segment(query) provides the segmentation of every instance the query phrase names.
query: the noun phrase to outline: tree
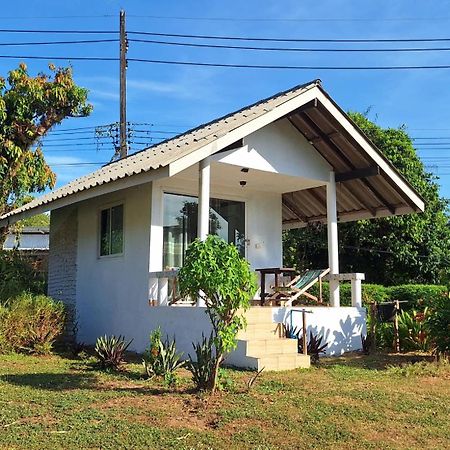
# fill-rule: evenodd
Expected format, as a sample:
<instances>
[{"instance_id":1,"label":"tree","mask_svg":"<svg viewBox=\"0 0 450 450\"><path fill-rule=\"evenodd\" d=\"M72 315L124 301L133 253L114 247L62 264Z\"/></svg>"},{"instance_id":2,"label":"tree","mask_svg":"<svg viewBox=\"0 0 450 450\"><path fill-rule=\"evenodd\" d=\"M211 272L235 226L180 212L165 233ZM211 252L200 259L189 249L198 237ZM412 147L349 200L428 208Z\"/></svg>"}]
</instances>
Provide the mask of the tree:
<instances>
[{"instance_id":1,"label":"tree","mask_svg":"<svg viewBox=\"0 0 450 450\"><path fill-rule=\"evenodd\" d=\"M241 312L249 308L251 299L256 291L256 281L254 273L252 273L248 262L240 256L238 250L233 244L229 244L217 236L209 235L205 241L195 240L187 249L185 262L179 273L179 283L181 295L193 298L200 298L204 300L206 307L206 312L210 318L213 330L213 341L215 349L213 369L207 387L214 392L216 388L219 367L223 361L225 354L235 349L237 344L236 338L237 334L245 325L245 319Z\"/></svg>"},{"instance_id":2,"label":"tree","mask_svg":"<svg viewBox=\"0 0 450 450\"><path fill-rule=\"evenodd\" d=\"M7 79L0 78L0 216L24 203L30 193L37 193L54 187L56 177L45 161L44 156L39 145L41 140L50 129L68 117L83 117L90 114L92 106L87 103L87 90L76 85L72 77L72 68L58 68L49 64L50 75L41 73L34 77L29 75L26 65L22 63L17 69L10 71ZM4 241L8 229L4 228L0 230L0 244Z\"/></svg>"},{"instance_id":3,"label":"tree","mask_svg":"<svg viewBox=\"0 0 450 450\"><path fill-rule=\"evenodd\" d=\"M448 210L448 200L439 197L439 187L434 176L426 171L404 127L383 129L361 114L351 112L350 116L369 138L406 178L425 200L425 209L423 213L358 221L339 224L340 263L342 272L365 272L368 281L389 285L405 283L444 283L448 281L450 264L450 232ZM284 234L285 264L303 267L323 267L327 265L327 249L326 226L315 225L301 230L292 230Z\"/></svg>"}]
</instances>

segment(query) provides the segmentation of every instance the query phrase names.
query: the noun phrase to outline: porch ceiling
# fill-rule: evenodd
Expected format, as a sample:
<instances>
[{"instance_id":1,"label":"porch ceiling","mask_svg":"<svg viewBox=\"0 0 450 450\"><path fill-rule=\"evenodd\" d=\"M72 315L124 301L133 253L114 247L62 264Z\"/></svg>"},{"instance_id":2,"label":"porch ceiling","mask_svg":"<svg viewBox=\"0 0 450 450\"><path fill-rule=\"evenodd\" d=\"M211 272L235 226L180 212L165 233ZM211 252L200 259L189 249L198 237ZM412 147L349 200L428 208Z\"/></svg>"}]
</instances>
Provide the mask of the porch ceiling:
<instances>
[{"instance_id":1,"label":"porch ceiling","mask_svg":"<svg viewBox=\"0 0 450 450\"><path fill-rule=\"evenodd\" d=\"M336 175L337 203L338 219L344 221L408 213L420 210L410 197L397 187L391 178L380 168L378 164L362 147L321 102L315 99L285 118L290 122L315 148L328 163L334 168ZM292 228L305 226L309 223L325 222L327 213L326 202L326 186L321 186L308 189L295 191L283 194L283 228ZM391 166L390 162L383 158L384 162Z\"/></svg>"}]
</instances>

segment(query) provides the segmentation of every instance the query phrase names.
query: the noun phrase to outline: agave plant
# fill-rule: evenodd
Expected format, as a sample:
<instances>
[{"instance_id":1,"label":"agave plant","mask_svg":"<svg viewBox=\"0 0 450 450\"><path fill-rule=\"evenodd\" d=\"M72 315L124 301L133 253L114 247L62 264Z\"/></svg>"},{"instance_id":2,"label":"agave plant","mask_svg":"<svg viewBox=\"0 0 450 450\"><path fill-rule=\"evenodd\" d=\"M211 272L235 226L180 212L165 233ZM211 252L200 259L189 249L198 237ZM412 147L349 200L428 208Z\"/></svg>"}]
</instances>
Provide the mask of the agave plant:
<instances>
[{"instance_id":1,"label":"agave plant","mask_svg":"<svg viewBox=\"0 0 450 450\"><path fill-rule=\"evenodd\" d=\"M322 343L323 337L313 334L311 330L307 342L307 354L310 355L311 361L314 364L318 363L320 354L325 354L327 343ZM285 324L285 332L286 338L297 339L298 347L298 353L303 353L303 343L302 328L298 328L289 324Z\"/></svg>"},{"instance_id":2,"label":"agave plant","mask_svg":"<svg viewBox=\"0 0 450 450\"><path fill-rule=\"evenodd\" d=\"M310 330L309 339L307 345L307 354L310 355L311 363L316 364L318 363L321 354L325 354L327 346L327 343L322 343L324 337L314 334ZM299 349L303 349L303 337L299 335L298 340L298 345Z\"/></svg>"},{"instance_id":3,"label":"agave plant","mask_svg":"<svg viewBox=\"0 0 450 450\"><path fill-rule=\"evenodd\" d=\"M109 336L105 335L98 338L96 342L95 349L96 356L102 369L111 370L120 370L124 362L124 354L132 342L132 340L127 343L125 341L125 337L120 335L116 337L115 335Z\"/></svg>"},{"instance_id":4,"label":"agave plant","mask_svg":"<svg viewBox=\"0 0 450 450\"><path fill-rule=\"evenodd\" d=\"M165 385L171 385L176 383L176 370L184 366L185 363L182 359L182 353L177 353L175 340L170 342L167 336L164 342L161 338L161 331L159 327L150 334L150 348L144 353L143 362L144 370L150 379L154 377L163 377Z\"/></svg>"},{"instance_id":5,"label":"agave plant","mask_svg":"<svg viewBox=\"0 0 450 450\"><path fill-rule=\"evenodd\" d=\"M212 333L208 340L202 333L202 341L196 344L192 343L196 356L195 361L189 353L189 360L186 367L192 374L192 378L198 390L205 390L210 388L213 382L214 376L215 364L214 343L214 339Z\"/></svg>"}]
</instances>

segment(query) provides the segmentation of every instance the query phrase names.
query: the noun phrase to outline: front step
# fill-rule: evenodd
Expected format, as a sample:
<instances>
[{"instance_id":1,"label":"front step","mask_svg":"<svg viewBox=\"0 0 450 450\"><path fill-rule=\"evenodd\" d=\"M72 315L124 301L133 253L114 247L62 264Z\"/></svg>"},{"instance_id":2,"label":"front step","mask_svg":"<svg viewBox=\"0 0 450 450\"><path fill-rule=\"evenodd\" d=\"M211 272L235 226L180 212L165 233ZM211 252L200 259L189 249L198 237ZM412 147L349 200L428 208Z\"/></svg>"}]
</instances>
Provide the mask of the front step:
<instances>
[{"instance_id":1,"label":"front step","mask_svg":"<svg viewBox=\"0 0 450 450\"><path fill-rule=\"evenodd\" d=\"M283 325L273 322L273 313L272 308L262 307L253 307L244 313L247 321L247 326L245 330L241 330L238 334L238 339L237 348L227 356L225 363L232 366L260 370L264 367L265 370L270 371L291 370L297 368L310 368L310 357L302 354L298 354L298 344L296 339L287 339L282 337L281 326Z\"/></svg>"}]
</instances>

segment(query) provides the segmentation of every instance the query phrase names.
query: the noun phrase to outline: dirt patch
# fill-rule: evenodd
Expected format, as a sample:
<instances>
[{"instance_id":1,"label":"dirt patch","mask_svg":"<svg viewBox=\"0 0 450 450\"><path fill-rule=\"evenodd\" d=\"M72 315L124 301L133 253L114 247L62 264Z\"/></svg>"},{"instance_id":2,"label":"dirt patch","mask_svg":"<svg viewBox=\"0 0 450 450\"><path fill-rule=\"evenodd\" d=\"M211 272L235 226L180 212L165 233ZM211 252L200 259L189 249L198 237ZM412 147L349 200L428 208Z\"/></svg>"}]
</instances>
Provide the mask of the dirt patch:
<instances>
[{"instance_id":1,"label":"dirt patch","mask_svg":"<svg viewBox=\"0 0 450 450\"><path fill-rule=\"evenodd\" d=\"M204 400L199 397L180 394L160 394L158 395L144 395L128 396L111 399L105 402L95 404L93 407L104 411L109 410L118 418L136 422L149 424L157 422L159 427L182 428L186 428L192 430L202 431L213 428L217 420L214 405L209 402Z\"/></svg>"}]
</instances>

